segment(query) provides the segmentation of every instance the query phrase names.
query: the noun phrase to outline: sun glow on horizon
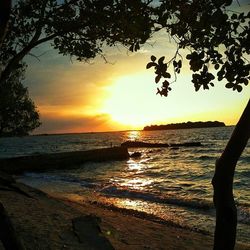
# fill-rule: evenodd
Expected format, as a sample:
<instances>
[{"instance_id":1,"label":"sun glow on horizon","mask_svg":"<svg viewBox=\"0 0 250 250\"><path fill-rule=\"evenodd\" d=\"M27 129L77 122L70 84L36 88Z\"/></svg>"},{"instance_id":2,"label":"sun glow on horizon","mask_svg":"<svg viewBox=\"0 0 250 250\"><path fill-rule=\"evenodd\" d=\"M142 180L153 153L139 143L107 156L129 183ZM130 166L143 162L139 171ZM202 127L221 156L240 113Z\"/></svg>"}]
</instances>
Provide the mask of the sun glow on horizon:
<instances>
[{"instance_id":1,"label":"sun glow on horizon","mask_svg":"<svg viewBox=\"0 0 250 250\"><path fill-rule=\"evenodd\" d=\"M195 92L194 87L191 81L191 75L188 67L184 68L182 74L178 75L177 81L171 86L172 90L167 97L163 97L156 95L157 87L161 87L160 82L158 85L154 83L154 74L153 70L146 70L145 66L151 54L155 52L141 53L131 56L121 57L117 55L117 63L113 65L105 65L101 62L91 65L72 65L64 64L68 67L63 67L63 72L60 64L53 69L53 77L51 78L52 73L44 74L43 68L38 71L33 71L32 77L40 77L37 81L43 79L43 81L38 89L34 87L32 94L40 112L42 120L42 126L36 130L36 133L61 133L134 130L142 129L146 125L175 123L191 121L199 121L218 120L224 122L228 125L235 125L249 98L250 85L246 87L242 93L234 92L225 88L225 84L220 82L215 82L215 86L207 91L202 90ZM42 83L46 86L42 87Z\"/></svg>"},{"instance_id":2,"label":"sun glow on horizon","mask_svg":"<svg viewBox=\"0 0 250 250\"><path fill-rule=\"evenodd\" d=\"M155 86L152 81L152 74L147 74L143 73L138 73L138 74L122 76L115 81L113 85L111 85L109 89L110 95L106 100L102 112L110 115L113 121L126 125L130 128L136 129L140 129L146 125L162 121L172 117L172 114L167 115L164 109L158 109L165 101L164 99L160 97L155 95L156 90Z\"/></svg>"},{"instance_id":3,"label":"sun glow on horizon","mask_svg":"<svg viewBox=\"0 0 250 250\"><path fill-rule=\"evenodd\" d=\"M208 91L204 91L202 90L197 93L194 92L193 86L187 75L181 76L179 77L179 81L173 84L173 89L167 98L155 94L158 86L152 81L154 81L152 72L147 72L143 71L132 75L124 75L118 78L109 86L107 91L109 92L101 110L101 112L109 115L113 122L122 124L128 128L126 129L141 129L147 125L173 123L178 122L195 121L220 120L230 125L234 122L232 118L236 120L239 118L231 116L231 120L226 120L226 117L230 118L230 114L232 111L232 107L241 108L238 106L231 106L231 109L225 109L228 103L232 103L234 100L230 97L234 95L236 100L238 100L235 93L228 92L223 88L224 86L217 86Z\"/></svg>"},{"instance_id":4,"label":"sun glow on horizon","mask_svg":"<svg viewBox=\"0 0 250 250\"><path fill-rule=\"evenodd\" d=\"M218 120L224 122L228 125L235 125L248 99L247 88L243 94L229 92L223 85L218 84L208 91L203 91L195 92L191 83L187 75L179 76L178 82L174 83L168 97L162 97L156 94L156 90L158 86L154 83L154 76L152 72L141 71L134 74L121 75L111 80L109 84L102 85L101 91L94 91L88 99L88 103L85 103L86 98L80 99L76 102L63 103L63 106L56 103L45 105L42 102L39 106L45 126L41 130L37 129L37 133L53 133L92 132L130 130L137 130L149 125L156 124L158 125L163 124L184 122L191 121L199 121Z\"/></svg>"}]
</instances>

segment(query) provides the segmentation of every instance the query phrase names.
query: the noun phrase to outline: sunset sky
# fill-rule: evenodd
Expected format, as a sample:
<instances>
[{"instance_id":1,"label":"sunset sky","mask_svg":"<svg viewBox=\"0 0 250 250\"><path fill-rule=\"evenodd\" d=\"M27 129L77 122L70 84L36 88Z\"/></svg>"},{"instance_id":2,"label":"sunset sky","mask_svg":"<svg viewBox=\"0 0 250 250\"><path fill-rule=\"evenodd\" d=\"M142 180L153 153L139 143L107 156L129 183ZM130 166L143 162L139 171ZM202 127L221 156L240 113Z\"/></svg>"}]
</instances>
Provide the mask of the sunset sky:
<instances>
[{"instance_id":1,"label":"sunset sky","mask_svg":"<svg viewBox=\"0 0 250 250\"><path fill-rule=\"evenodd\" d=\"M188 65L184 65L182 72L178 77L177 82L172 85L172 90L167 98L155 94L157 86L154 82L154 69L146 70L146 65L152 55L159 57L164 55L168 59L172 58L175 48L175 44L170 42L166 34L158 33L138 52L134 53L129 52L121 46L104 49L109 64L105 63L103 59L98 57L88 64L75 61L71 62L69 57L59 55L48 43L32 51L36 55L42 54L40 61L30 56L26 57L26 61L29 65L24 84L29 87L30 96L34 101L40 113L42 124L34 133L58 133L81 132L107 131L133 129L142 129L144 125L157 124L163 124L176 122L218 120L230 125L236 124L249 98L250 89L249 85L240 93L225 88L225 82L215 82L215 87L205 91L201 89L199 92L195 92L191 79L191 74L188 69ZM250 9L248 4L244 8Z\"/></svg>"}]
</instances>

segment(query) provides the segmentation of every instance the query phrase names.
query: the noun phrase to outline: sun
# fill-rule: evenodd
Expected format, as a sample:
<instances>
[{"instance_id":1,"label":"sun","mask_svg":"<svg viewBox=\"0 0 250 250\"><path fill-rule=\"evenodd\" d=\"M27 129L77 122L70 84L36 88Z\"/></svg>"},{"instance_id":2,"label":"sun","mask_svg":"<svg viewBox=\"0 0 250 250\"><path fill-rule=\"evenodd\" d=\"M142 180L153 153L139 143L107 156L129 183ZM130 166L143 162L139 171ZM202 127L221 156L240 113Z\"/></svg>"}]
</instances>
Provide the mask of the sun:
<instances>
[{"instance_id":1,"label":"sun","mask_svg":"<svg viewBox=\"0 0 250 250\"><path fill-rule=\"evenodd\" d=\"M158 118L154 109L154 102L150 101L155 91L153 84L148 79L146 75L138 74L134 75L123 76L117 79L112 86L109 87L110 95L107 99L105 103L103 108L103 112L108 113L111 117L113 121L123 124L128 126L128 128L139 129L148 124L150 124Z\"/></svg>"},{"instance_id":2,"label":"sun","mask_svg":"<svg viewBox=\"0 0 250 250\"><path fill-rule=\"evenodd\" d=\"M135 78L128 76L123 76L116 80L113 85L111 85L109 90L111 95L107 99L104 105L104 112L109 114L114 122L120 123L134 129L138 129L148 122L148 118L143 110L143 106L144 100L143 94L138 85L138 83L135 83Z\"/></svg>"}]
</instances>

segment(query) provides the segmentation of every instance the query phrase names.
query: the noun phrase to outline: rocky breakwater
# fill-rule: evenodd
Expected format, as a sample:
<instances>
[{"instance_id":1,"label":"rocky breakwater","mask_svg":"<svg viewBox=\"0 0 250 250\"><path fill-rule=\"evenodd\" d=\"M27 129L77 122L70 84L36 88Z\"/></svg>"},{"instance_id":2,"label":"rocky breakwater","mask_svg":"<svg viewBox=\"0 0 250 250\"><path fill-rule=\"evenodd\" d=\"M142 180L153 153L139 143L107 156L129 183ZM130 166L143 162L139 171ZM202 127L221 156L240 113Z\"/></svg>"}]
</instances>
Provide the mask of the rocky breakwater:
<instances>
[{"instance_id":1,"label":"rocky breakwater","mask_svg":"<svg viewBox=\"0 0 250 250\"><path fill-rule=\"evenodd\" d=\"M139 141L127 141L123 143L122 142L121 147L130 148L139 148L144 147L153 148L168 147L172 148L181 147L197 147L202 146L201 142L193 142L175 143L150 143Z\"/></svg>"},{"instance_id":2,"label":"rocky breakwater","mask_svg":"<svg viewBox=\"0 0 250 250\"><path fill-rule=\"evenodd\" d=\"M45 154L40 154L36 155L26 156L11 158L0 159L0 170L9 174L20 174L26 171L44 171L52 169L57 169L78 167L81 164L92 161L93 162L98 162L114 160L124 160L129 158L129 154L127 148L123 147L113 147L109 148L104 148L92 150L84 151L65 152L61 153Z\"/></svg>"}]
</instances>

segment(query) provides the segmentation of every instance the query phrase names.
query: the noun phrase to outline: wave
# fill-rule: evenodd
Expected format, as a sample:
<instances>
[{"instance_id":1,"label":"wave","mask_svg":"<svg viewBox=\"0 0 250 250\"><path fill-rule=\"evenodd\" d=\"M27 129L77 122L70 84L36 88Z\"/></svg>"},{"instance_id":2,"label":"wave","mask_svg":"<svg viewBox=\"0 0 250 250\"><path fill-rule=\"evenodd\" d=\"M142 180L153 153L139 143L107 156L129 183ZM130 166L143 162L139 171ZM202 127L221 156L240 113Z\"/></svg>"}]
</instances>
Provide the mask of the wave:
<instances>
[{"instance_id":1,"label":"wave","mask_svg":"<svg viewBox=\"0 0 250 250\"><path fill-rule=\"evenodd\" d=\"M109 210L116 211L126 215L130 215L145 220L147 220L166 225L184 229L195 232L198 232L205 235L210 235L209 231L197 227L193 227L189 225L184 225L176 221L169 219L164 219L161 217L154 214L145 212L146 211L141 211L129 208L120 207L115 205L114 204L100 201L87 201L90 203L95 205L96 206L100 206L101 208L105 208ZM78 201L73 201L76 202Z\"/></svg>"},{"instance_id":2,"label":"wave","mask_svg":"<svg viewBox=\"0 0 250 250\"><path fill-rule=\"evenodd\" d=\"M95 183L92 179L88 178L79 178L75 176L65 176L55 175L36 173L28 172L24 174L27 177L32 177L30 178L45 180L53 182L58 182L56 181L62 182L73 183L78 184L83 187L90 188L95 188L99 186L99 184Z\"/></svg>"},{"instance_id":3,"label":"wave","mask_svg":"<svg viewBox=\"0 0 250 250\"><path fill-rule=\"evenodd\" d=\"M215 156L203 155L202 155L198 157L198 159L203 160L214 160L217 158Z\"/></svg>"},{"instance_id":4,"label":"wave","mask_svg":"<svg viewBox=\"0 0 250 250\"><path fill-rule=\"evenodd\" d=\"M239 205L238 208L238 222L245 224L250 225L250 206L248 205Z\"/></svg>"},{"instance_id":5,"label":"wave","mask_svg":"<svg viewBox=\"0 0 250 250\"><path fill-rule=\"evenodd\" d=\"M213 208L213 204L210 202L204 200L194 199L186 199L182 197L175 198L168 196L164 196L159 193L152 193L134 190L130 190L112 185L102 188L100 191L102 194L115 197L124 198L138 199L140 200L154 202L158 203L175 205L195 209L209 210L209 209Z\"/></svg>"},{"instance_id":6,"label":"wave","mask_svg":"<svg viewBox=\"0 0 250 250\"><path fill-rule=\"evenodd\" d=\"M26 173L25 176L30 177L41 180L41 182L47 181L55 183L58 181L66 183L64 182L74 183L82 187L90 189L94 189L95 191L99 192L107 197L112 197L124 199L135 199L147 202L157 203L160 204L171 205L188 208L189 209L194 209L208 212L210 214L214 214L214 207L212 202L207 200L194 198L187 198L180 196L170 196L164 195L160 192L150 192L138 190L132 190L127 188L112 184L113 185L106 185L102 182L97 182L90 178L78 178L75 176L62 176L50 174L32 173ZM237 203L238 211L238 222L243 224L250 225L250 203ZM181 184L189 186L190 184L186 183ZM173 191L173 187L171 187L170 191Z\"/></svg>"},{"instance_id":7,"label":"wave","mask_svg":"<svg viewBox=\"0 0 250 250\"><path fill-rule=\"evenodd\" d=\"M198 199L186 199L182 197L175 198L171 197L162 196L161 194L157 193L152 193L135 190L130 190L116 186L111 185L103 188L99 191L106 196L114 197L119 198L136 199L148 202L153 202L162 204L166 204L184 207L191 209L196 209L206 211L214 209L213 203L206 200ZM250 225L250 207L247 203L246 205L242 204L241 203L238 207L238 222L243 224ZM212 214L215 212L211 210Z\"/></svg>"},{"instance_id":8,"label":"wave","mask_svg":"<svg viewBox=\"0 0 250 250\"><path fill-rule=\"evenodd\" d=\"M240 162L245 163L250 163L250 156L247 156L243 155L242 157L241 155Z\"/></svg>"},{"instance_id":9,"label":"wave","mask_svg":"<svg viewBox=\"0 0 250 250\"><path fill-rule=\"evenodd\" d=\"M241 170L243 171L238 171L239 175L244 177L248 177L249 179L250 175L250 170ZM248 186L248 183L247 184Z\"/></svg>"}]
</instances>

